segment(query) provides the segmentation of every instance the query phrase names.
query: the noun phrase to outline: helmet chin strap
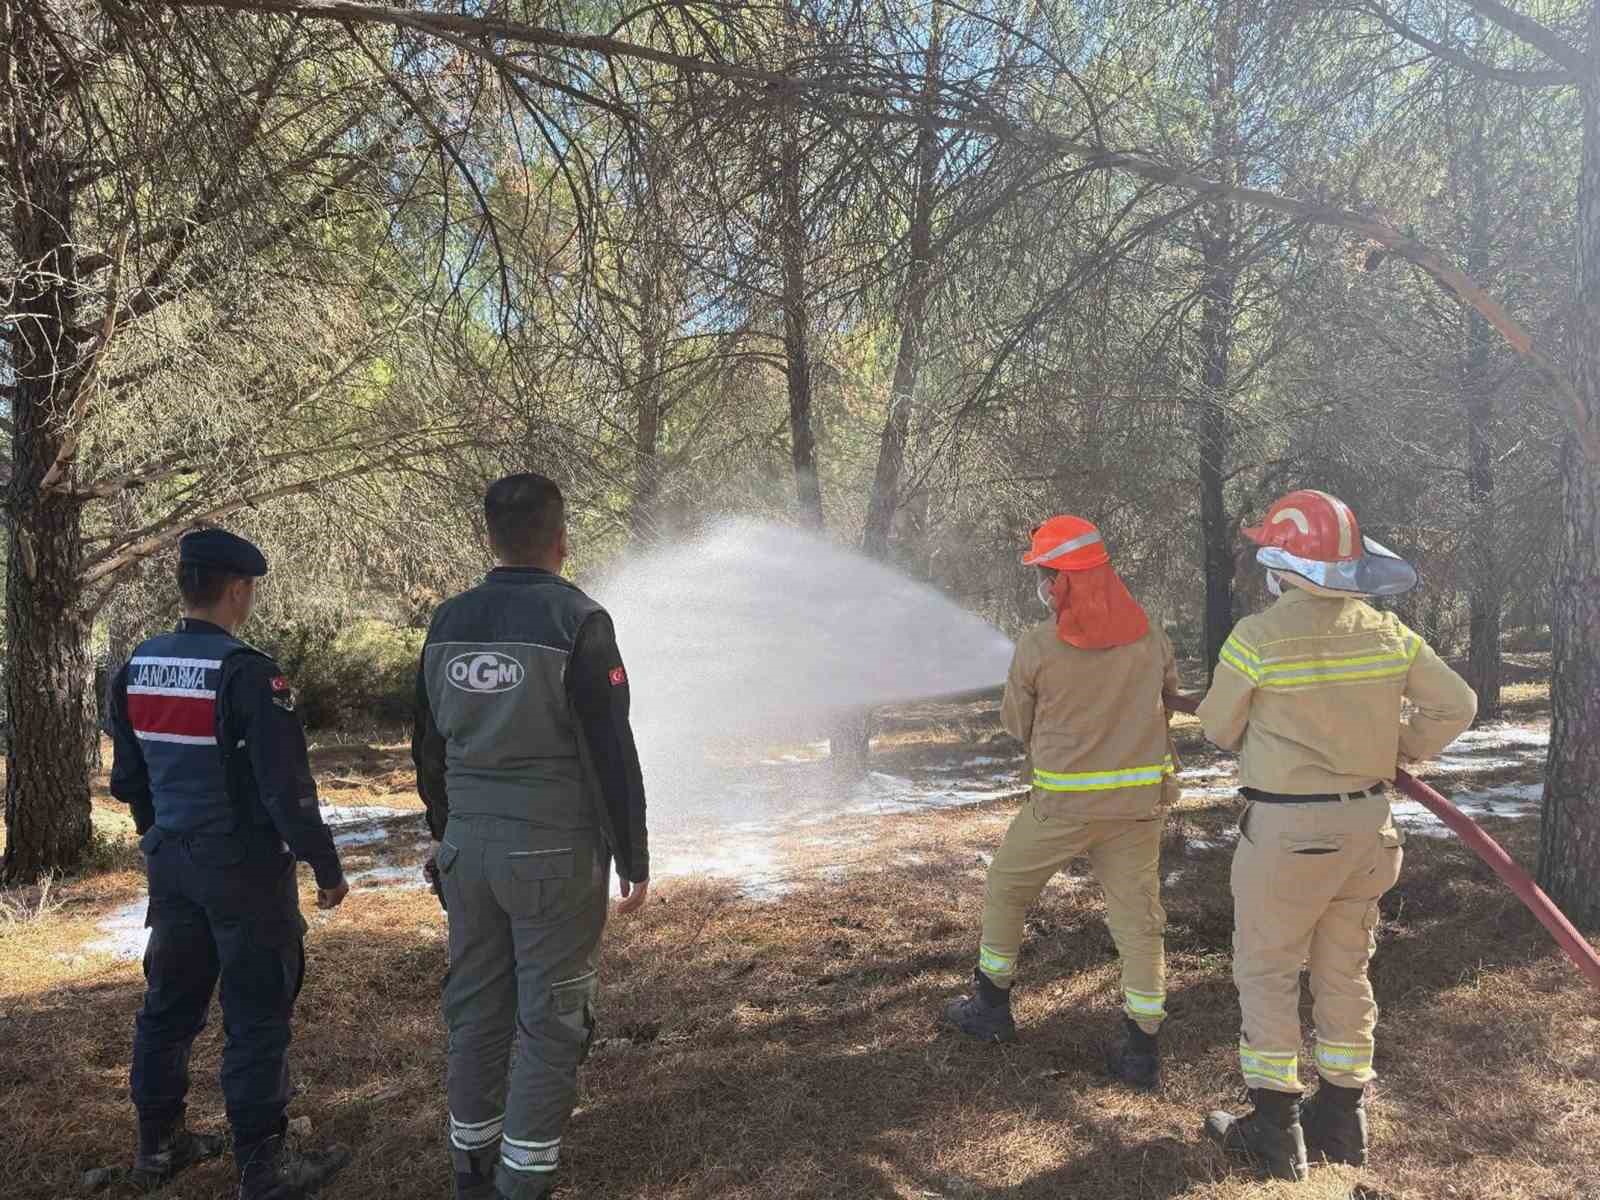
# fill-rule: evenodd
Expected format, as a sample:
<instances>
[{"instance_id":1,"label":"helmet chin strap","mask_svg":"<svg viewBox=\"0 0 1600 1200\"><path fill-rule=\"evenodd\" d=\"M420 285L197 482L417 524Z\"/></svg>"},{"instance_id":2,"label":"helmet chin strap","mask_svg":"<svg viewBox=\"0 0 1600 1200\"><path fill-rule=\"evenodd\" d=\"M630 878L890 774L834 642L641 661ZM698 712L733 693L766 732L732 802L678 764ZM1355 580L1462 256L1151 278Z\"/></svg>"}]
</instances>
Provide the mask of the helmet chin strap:
<instances>
[{"instance_id":1,"label":"helmet chin strap","mask_svg":"<svg viewBox=\"0 0 1600 1200\"><path fill-rule=\"evenodd\" d=\"M1281 577L1277 571L1269 569L1266 573L1266 586L1269 593L1275 597L1281 597L1283 593L1283 587Z\"/></svg>"},{"instance_id":2,"label":"helmet chin strap","mask_svg":"<svg viewBox=\"0 0 1600 1200\"><path fill-rule=\"evenodd\" d=\"M1057 614L1052 595L1052 589L1050 581L1045 578L1040 578L1037 588L1037 594L1040 601L1047 612L1053 616Z\"/></svg>"}]
</instances>

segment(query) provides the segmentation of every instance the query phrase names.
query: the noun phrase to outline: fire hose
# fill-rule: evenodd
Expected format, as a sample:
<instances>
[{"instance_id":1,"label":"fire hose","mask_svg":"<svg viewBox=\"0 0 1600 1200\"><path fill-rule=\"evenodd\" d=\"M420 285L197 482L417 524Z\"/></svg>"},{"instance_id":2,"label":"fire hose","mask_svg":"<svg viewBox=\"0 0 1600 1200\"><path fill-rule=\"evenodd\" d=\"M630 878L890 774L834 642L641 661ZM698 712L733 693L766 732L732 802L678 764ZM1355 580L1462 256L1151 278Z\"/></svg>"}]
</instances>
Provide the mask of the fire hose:
<instances>
[{"instance_id":1,"label":"fire hose","mask_svg":"<svg viewBox=\"0 0 1600 1200\"><path fill-rule=\"evenodd\" d=\"M1523 904L1546 929L1560 947L1592 984L1600 989L1600 956L1541 888L1484 829L1457 808L1448 798L1402 769L1397 769L1395 783L1397 788L1432 812L1508 886ZM1195 699L1167 692L1164 698L1168 709L1193 715L1199 706Z\"/></svg>"}]
</instances>

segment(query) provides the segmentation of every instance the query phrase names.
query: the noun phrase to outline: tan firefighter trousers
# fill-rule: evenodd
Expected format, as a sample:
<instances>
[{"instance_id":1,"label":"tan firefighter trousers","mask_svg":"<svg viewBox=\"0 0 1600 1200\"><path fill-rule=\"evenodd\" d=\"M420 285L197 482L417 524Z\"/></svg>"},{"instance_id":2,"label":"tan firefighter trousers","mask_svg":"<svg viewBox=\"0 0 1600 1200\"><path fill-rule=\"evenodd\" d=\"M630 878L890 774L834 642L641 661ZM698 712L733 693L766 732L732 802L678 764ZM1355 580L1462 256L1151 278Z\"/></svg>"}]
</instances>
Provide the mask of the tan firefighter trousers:
<instances>
[{"instance_id":1,"label":"tan firefighter trousers","mask_svg":"<svg viewBox=\"0 0 1600 1200\"><path fill-rule=\"evenodd\" d=\"M1367 972L1375 941L1379 898L1397 882L1402 859L1402 836L1393 823L1387 795L1318 803L1257 802L1249 805L1240 821L1241 835L1232 865L1232 888L1235 904L1234 973L1242 1011L1240 1060L1247 1087L1301 1092L1298 1063L1301 1038L1299 1007L1301 967L1309 961L1316 1031L1316 1066L1323 1079L1338 1086L1357 1089L1375 1077L1372 1069L1377 1008Z\"/></svg>"},{"instance_id":2,"label":"tan firefighter trousers","mask_svg":"<svg viewBox=\"0 0 1600 1200\"><path fill-rule=\"evenodd\" d=\"M1051 877L1075 858L1086 855L1105 895L1107 922L1121 959L1124 1011L1148 1033L1156 1033L1165 1017L1165 972L1163 938L1166 916L1159 899L1159 855L1164 813L1140 820L1083 820L1070 817L1069 800L1035 794L1018 812L990 866L987 878L979 967L998 987L1009 988L1014 980L1025 915Z\"/></svg>"}]
</instances>

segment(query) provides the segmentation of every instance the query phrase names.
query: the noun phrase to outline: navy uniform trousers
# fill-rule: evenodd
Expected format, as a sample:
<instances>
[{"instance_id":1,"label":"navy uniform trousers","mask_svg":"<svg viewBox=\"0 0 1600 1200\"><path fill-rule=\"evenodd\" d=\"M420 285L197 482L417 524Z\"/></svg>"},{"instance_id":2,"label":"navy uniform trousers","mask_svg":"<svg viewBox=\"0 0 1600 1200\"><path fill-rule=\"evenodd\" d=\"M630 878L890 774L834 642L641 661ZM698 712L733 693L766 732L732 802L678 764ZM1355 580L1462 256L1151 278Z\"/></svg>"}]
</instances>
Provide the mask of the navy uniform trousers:
<instances>
[{"instance_id":1,"label":"navy uniform trousers","mask_svg":"<svg viewBox=\"0 0 1600 1200\"><path fill-rule=\"evenodd\" d=\"M220 978L225 1040L221 1078L227 1112L237 1147L248 1147L281 1133L289 1096L288 1052L292 1011L303 980L305 924L298 907L294 858L270 830L224 835L178 834L153 829L140 841L147 860L149 899L146 923L151 932L144 959L147 993L136 1023L131 1090L141 1121L161 1125L182 1117L189 1081L189 1060L194 1040L205 1027L210 1004Z\"/></svg>"}]
</instances>

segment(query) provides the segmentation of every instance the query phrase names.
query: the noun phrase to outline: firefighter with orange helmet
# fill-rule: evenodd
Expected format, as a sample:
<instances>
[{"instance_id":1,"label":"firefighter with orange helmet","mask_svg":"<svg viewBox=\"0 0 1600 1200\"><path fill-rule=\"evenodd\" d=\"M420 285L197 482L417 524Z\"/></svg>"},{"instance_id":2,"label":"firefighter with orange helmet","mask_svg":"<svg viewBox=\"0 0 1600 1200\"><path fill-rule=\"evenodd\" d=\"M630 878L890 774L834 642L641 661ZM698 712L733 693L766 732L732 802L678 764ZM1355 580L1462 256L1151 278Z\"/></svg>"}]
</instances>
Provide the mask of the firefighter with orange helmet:
<instances>
[{"instance_id":1,"label":"firefighter with orange helmet","mask_svg":"<svg viewBox=\"0 0 1600 1200\"><path fill-rule=\"evenodd\" d=\"M1244 1117L1212 1112L1206 1131L1226 1148L1254 1159L1278 1179L1304 1179L1309 1157L1362 1166L1368 1157L1364 1092L1372 1078L1377 1009L1366 971L1375 945L1379 898L1398 880L1403 837L1393 823L1386 785L1394 780L1399 758L1430 758L1470 725L1477 705L1472 689L1396 616L1372 608L1367 599L1402 594L1418 583L1413 567L1362 533L1350 506L1325 492L1300 490L1278 499L1261 524L1244 530L1278 600L1263 612L1241 620L1223 646L1211 688L1197 711L1207 738L1224 749L1237 750L1245 807L1231 873L1235 905L1234 974L1241 1005L1240 1063L1254 1110ZM1322 1087L1301 1107L1299 999L1301 964L1309 962L1316 1031L1315 1063ZM1412 710L1402 720L1402 698Z\"/></svg>"},{"instance_id":2,"label":"firefighter with orange helmet","mask_svg":"<svg viewBox=\"0 0 1600 1200\"><path fill-rule=\"evenodd\" d=\"M1037 527L1022 562L1039 570L1038 594L1051 615L1018 641L1002 704L1002 723L1026 748L1033 792L1011 825L989 868L974 994L947 1004L945 1022L982 1040L1011 1041L1017 1036L1009 1002L1027 912L1051 877L1076 857L1087 856L1105 895L1108 925L1120 953L1124 1027L1106 1056L1110 1074L1137 1088L1153 1088L1159 1083L1158 1031L1165 1017L1164 911L1159 900L1159 851L1165 808L1173 790L1174 761L1161 692L1178 686L1173 648L1116 574L1097 527L1080 517L1061 515Z\"/></svg>"}]
</instances>

